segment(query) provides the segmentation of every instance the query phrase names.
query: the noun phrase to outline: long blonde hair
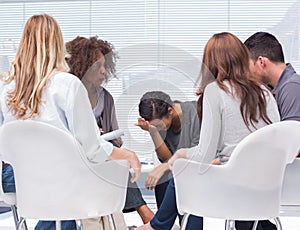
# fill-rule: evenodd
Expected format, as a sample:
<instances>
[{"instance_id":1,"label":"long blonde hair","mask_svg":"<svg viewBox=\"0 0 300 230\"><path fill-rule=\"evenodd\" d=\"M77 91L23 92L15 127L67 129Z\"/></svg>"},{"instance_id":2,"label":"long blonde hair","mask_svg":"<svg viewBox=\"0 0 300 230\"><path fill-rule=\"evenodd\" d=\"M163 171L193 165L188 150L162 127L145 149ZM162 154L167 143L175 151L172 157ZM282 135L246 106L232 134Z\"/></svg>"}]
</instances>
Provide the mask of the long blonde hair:
<instances>
[{"instance_id":1,"label":"long blonde hair","mask_svg":"<svg viewBox=\"0 0 300 230\"><path fill-rule=\"evenodd\" d=\"M28 119L38 116L40 112L40 107L43 102L41 96L43 89L52 75L56 72L63 71L67 71L67 66L65 63L65 47L60 27L54 18L46 14L36 15L29 18L25 26L18 50L9 72L9 76L7 82L15 81L15 86L14 90L10 91L8 95L8 106L12 111L13 115L20 119Z\"/></svg>"}]
</instances>

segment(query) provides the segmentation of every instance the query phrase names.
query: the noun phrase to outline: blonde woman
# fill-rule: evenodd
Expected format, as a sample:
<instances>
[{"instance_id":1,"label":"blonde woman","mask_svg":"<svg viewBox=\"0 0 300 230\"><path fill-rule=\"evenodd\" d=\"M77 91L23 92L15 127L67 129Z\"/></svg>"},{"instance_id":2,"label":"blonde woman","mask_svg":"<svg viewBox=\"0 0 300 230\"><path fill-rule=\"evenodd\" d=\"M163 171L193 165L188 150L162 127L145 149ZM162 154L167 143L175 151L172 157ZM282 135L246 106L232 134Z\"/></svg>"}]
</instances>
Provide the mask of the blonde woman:
<instances>
[{"instance_id":1,"label":"blonde woman","mask_svg":"<svg viewBox=\"0 0 300 230\"><path fill-rule=\"evenodd\" d=\"M47 123L55 126L72 134L82 146L87 158L90 162L92 167L109 159L125 159L129 161L130 165L136 171L131 181L135 181L139 177L141 165L136 155L132 152L125 149L115 148L112 144L105 141L101 138L90 104L87 92L85 88L77 77L71 74L67 73L67 67L65 63L65 47L60 27L53 17L43 13L43 15L35 15L29 18L25 26L19 47L7 78L0 84L0 125L12 121L19 119L29 119ZM4 192L15 192L12 168L9 164L3 171L3 186ZM35 229L54 229L54 223L40 221ZM62 229L76 229L74 221L62 222ZM82 126L82 120L86 122Z\"/></svg>"}]
</instances>

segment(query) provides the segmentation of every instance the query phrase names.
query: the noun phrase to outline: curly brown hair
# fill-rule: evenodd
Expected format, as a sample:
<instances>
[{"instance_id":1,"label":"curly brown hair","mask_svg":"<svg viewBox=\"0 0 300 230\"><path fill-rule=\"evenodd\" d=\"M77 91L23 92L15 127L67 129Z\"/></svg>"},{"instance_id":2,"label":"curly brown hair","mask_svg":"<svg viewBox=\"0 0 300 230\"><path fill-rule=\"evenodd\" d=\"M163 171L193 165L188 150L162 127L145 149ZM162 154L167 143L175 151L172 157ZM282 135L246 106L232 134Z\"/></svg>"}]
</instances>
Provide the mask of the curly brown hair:
<instances>
[{"instance_id":1,"label":"curly brown hair","mask_svg":"<svg viewBox=\"0 0 300 230\"><path fill-rule=\"evenodd\" d=\"M77 36L75 39L66 43L66 50L69 55L65 58L69 66L70 70L69 72L81 79L92 65L100 59L102 53L105 57L105 75L106 81L116 76L115 71L116 60L118 57L116 52L112 44L106 41L99 39L95 36L89 38Z\"/></svg>"}]
</instances>

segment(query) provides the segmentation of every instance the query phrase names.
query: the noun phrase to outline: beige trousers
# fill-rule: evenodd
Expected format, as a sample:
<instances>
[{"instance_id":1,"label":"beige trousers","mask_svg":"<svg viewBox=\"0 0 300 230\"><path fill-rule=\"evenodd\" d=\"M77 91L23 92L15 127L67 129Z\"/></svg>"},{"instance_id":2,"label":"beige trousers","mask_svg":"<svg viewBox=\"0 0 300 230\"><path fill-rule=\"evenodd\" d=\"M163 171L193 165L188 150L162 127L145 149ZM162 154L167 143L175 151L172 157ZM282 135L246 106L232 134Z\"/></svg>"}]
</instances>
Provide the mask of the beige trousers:
<instances>
[{"instance_id":1,"label":"beige trousers","mask_svg":"<svg viewBox=\"0 0 300 230\"><path fill-rule=\"evenodd\" d=\"M104 217L93 218L82 220L81 221L81 225L82 223L83 230L110 230L110 225L109 221L108 216L102 216ZM116 228L116 230L126 230L127 228L124 218L124 216L122 212L118 213L114 213L113 216Z\"/></svg>"}]
</instances>

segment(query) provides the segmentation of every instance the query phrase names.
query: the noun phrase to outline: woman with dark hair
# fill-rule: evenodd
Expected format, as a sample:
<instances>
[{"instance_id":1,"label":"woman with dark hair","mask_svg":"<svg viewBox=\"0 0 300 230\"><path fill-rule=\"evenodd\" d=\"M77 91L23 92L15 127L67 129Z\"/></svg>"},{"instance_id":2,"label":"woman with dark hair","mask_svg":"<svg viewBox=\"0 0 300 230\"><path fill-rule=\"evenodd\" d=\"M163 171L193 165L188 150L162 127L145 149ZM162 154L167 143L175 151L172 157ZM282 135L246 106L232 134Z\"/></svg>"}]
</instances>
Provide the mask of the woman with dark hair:
<instances>
[{"instance_id":1,"label":"woman with dark hair","mask_svg":"<svg viewBox=\"0 0 300 230\"><path fill-rule=\"evenodd\" d=\"M141 97L139 105L139 113L140 117L136 125L149 132L155 147L156 154L161 163L168 161L178 148L188 148L196 146L198 144L200 131L200 122L197 115L197 105L196 101L189 101L181 102L172 100L169 95L161 91L148 91ZM163 200L167 186L168 186L170 178L172 178L171 172L167 172L161 177L156 175L155 171L165 172L163 168L168 164L162 164L158 167L149 173L145 182L154 180L155 188L151 186L147 189L155 189L155 196L158 209L159 208Z\"/></svg>"},{"instance_id":2,"label":"woman with dark hair","mask_svg":"<svg viewBox=\"0 0 300 230\"><path fill-rule=\"evenodd\" d=\"M100 39L95 36L88 38L78 36L73 40L66 43L66 48L69 55L66 60L70 68L70 72L78 77L86 87L92 108L100 131L104 134L119 129L116 117L114 102L112 95L103 87L103 83L108 82L109 79L115 77L115 67L117 56L113 46L108 42ZM126 212L137 211L141 217L144 223L149 222L154 215L150 208L147 206L137 185L135 183L128 186L125 206L123 211ZM121 138L112 140L112 143L119 148L122 144Z\"/></svg>"},{"instance_id":3,"label":"woman with dark hair","mask_svg":"<svg viewBox=\"0 0 300 230\"><path fill-rule=\"evenodd\" d=\"M201 75L200 86L197 92L199 96L198 105L199 116L202 121L200 135L199 144L193 148L187 149L187 148L178 150L170 159L168 163L170 169L177 158L187 158L208 164L225 164L228 160L233 150L241 140L255 130L265 126L273 122L279 121L279 114L275 100L270 91L250 76L249 65L250 56L247 49L241 41L233 34L224 32L213 35L206 44L203 56L203 65L201 69ZM147 224L138 228L139 230L146 229L171 229L177 213L174 181L171 180L163 202L160 208L153 219ZM195 223L188 223L187 229L200 229L192 225ZM172 194L172 199L168 199L169 193ZM153 180L148 183L153 184ZM208 168L202 168L203 171Z\"/></svg>"},{"instance_id":4,"label":"woman with dark hair","mask_svg":"<svg viewBox=\"0 0 300 230\"><path fill-rule=\"evenodd\" d=\"M157 206L162 215L169 213L164 211L165 206L161 207L163 202L174 199L174 193L170 192L169 185L172 174L169 170L169 166L166 162L170 159L177 149L194 147L198 144L201 125L197 115L197 101L189 101L181 102L172 100L169 95L161 91L149 91L144 94L140 100L139 107L139 112L140 116L136 125L149 132L155 147L155 150L158 158L162 164L154 168L148 175L145 181L145 184L148 189L155 189L155 195ZM196 217L191 216L190 221L195 221L197 228L202 228L202 217ZM174 223L176 216L176 212L174 212L175 216L174 220L170 219L170 223L160 223L160 227L166 225L171 227Z\"/></svg>"},{"instance_id":5,"label":"woman with dark hair","mask_svg":"<svg viewBox=\"0 0 300 230\"><path fill-rule=\"evenodd\" d=\"M73 40L66 43L66 48L69 55L66 59L70 69L69 72L78 77L86 87L92 108L99 128L102 133L106 133L118 129L118 125L116 117L113 97L102 85L115 76L115 66L117 55L112 45L106 41L101 40L96 37L87 38L78 36ZM121 146L121 138L113 141L116 146Z\"/></svg>"}]
</instances>

